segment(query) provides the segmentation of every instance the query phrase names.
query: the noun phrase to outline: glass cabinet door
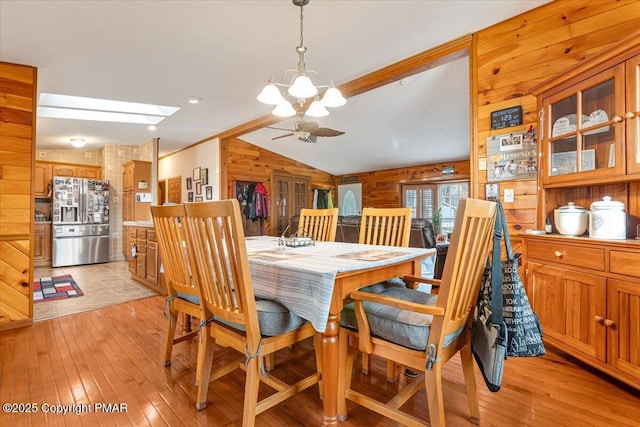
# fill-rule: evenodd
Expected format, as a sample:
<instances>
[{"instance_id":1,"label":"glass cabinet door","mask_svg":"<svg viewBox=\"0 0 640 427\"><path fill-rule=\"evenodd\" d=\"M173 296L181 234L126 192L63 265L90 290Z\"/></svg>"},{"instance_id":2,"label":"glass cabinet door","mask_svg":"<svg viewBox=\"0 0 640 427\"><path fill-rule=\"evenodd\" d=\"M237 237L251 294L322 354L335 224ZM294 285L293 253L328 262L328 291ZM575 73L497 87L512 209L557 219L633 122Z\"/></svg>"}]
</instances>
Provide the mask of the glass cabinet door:
<instances>
[{"instance_id":1,"label":"glass cabinet door","mask_svg":"<svg viewBox=\"0 0 640 427\"><path fill-rule=\"evenodd\" d=\"M627 165L627 173L632 174L640 173L640 54L627 61L627 102L625 116L626 125Z\"/></svg>"},{"instance_id":2,"label":"glass cabinet door","mask_svg":"<svg viewBox=\"0 0 640 427\"><path fill-rule=\"evenodd\" d=\"M581 178L593 177L594 178L624 174L623 155L624 126L620 123L623 118L619 115L624 109L624 67L618 66L610 69L582 82L578 85L549 97L543 104L544 111L548 116L548 120L544 121L547 127L545 142L547 148L546 171L544 178L546 183L576 181L578 173Z\"/></svg>"}]
</instances>

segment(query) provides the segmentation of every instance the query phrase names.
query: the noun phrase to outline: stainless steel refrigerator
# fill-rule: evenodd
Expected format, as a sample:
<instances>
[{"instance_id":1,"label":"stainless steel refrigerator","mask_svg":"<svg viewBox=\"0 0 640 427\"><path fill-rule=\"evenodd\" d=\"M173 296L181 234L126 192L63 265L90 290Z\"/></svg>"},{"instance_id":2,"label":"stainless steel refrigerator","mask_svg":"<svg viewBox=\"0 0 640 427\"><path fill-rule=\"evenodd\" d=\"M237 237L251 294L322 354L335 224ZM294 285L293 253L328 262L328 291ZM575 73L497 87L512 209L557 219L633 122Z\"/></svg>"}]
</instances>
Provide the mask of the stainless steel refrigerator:
<instances>
[{"instance_id":1,"label":"stainless steel refrigerator","mask_svg":"<svg viewBox=\"0 0 640 427\"><path fill-rule=\"evenodd\" d=\"M52 236L52 266L56 267L109 262L109 181L91 179L67 177L53 177Z\"/></svg>"}]
</instances>

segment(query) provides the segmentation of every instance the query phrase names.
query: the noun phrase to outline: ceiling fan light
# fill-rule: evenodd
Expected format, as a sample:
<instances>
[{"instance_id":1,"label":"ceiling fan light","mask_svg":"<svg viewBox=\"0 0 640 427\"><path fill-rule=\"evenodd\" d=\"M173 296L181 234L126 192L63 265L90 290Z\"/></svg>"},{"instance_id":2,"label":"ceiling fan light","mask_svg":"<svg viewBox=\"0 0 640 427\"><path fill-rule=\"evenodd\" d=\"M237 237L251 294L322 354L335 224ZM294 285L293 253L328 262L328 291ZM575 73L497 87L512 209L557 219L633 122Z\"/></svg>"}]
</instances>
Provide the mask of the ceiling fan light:
<instances>
[{"instance_id":1,"label":"ceiling fan light","mask_svg":"<svg viewBox=\"0 0 640 427\"><path fill-rule=\"evenodd\" d=\"M77 148L81 148L81 147L85 146L86 142L84 139L80 138L72 138L70 141L71 145Z\"/></svg>"},{"instance_id":2,"label":"ceiling fan light","mask_svg":"<svg viewBox=\"0 0 640 427\"><path fill-rule=\"evenodd\" d=\"M321 102L316 98L311 104L305 113L307 115L313 117L323 117L329 115L329 112Z\"/></svg>"},{"instance_id":3,"label":"ceiling fan light","mask_svg":"<svg viewBox=\"0 0 640 427\"><path fill-rule=\"evenodd\" d=\"M290 95L300 99L309 98L317 95L318 91L316 87L313 84L310 78L305 75L299 75L294 79L293 84L289 87L288 92Z\"/></svg>"},{"instance_id":4,"label":"ceiling fan light","mask_svg":"<svg viewBox=\"0 0 640 427\"><path fill-rule=\"evenodd\" d=\"M289 102L283 99L282 101L278 103L272 112L275 116L282 117L291 117L296 115L296 111Z\"/></svg>"},{"instance_id":5,"label":"ceiling fan light","mask_svg":"<svg viewBox=\"0 0 640 427\"><path fill-rule=\"evenodd\" d=\"M338 107L342 106L346 104L346 100L341 93L339 89L333 86L326 91L322 99L322 104L326 107Z\"/></svg>"},{"instance_id":6,"label":"ceiling fan light","mask_svg":"<svg viewBox=\"0 0 640 427\"><path fill-rule=\"evenodd\" d=\"M272 105L276 105L282 101L283 97L279 90L273 82L273 80L270 80L270 83L265 86L261 92L257 97L257 100L265 104Z\"/></svg>"}]
</instances>

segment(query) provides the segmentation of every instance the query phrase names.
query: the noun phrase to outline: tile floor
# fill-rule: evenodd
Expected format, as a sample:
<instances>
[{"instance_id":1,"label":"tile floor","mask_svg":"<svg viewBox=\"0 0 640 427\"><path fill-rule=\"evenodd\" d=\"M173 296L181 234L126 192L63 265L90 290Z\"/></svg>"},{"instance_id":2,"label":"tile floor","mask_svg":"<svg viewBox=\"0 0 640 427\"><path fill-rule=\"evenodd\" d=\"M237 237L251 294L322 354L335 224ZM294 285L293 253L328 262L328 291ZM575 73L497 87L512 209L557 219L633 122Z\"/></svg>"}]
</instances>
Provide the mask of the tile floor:
<instances>
[{"instance_id":1,"label":"tile floor","mask_svg":"<svg viewBox=\"0 0 640 427\"><path fill-rule=\"evenodd\" d=\"M40 277L58 276L70 273L85 295L80 297L34 303L34 322L96 309L157 295L154 291L130 279L127 261L115 261L110 263L53 268L49 267L34 267L34 280Z\"/></svg>"}]
</instances>

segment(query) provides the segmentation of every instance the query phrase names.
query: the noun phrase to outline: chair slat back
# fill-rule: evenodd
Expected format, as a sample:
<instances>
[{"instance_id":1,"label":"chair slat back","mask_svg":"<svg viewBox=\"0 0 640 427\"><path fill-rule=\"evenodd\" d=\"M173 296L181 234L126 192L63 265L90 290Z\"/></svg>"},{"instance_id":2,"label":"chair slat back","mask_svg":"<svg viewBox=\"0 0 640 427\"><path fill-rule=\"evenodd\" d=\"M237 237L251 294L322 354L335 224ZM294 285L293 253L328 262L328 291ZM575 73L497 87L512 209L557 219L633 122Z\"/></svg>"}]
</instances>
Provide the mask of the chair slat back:
<instances>
[{"instance_id":1,"label":"chair slat back","mask_svg":"<svg viewBox=\"0 0 640 427\"><path fill-rule=\"evenodd\" d=\"M196 272L194 276L200 288L204 309L218 318L245 326L248 336L255 333L259 339L260 333L242 222L238 200L231 199L202 203L187 204L185 208L187 213L186 220L187 242L193 258Z\"/></svg>"},{"instance_id":2,"label":"chair slat back","mask_svg":"<svg viewBox=\"0 0 640 427\"><path fill-rule=\"evenodd\" d=\"M161 258L168 295L174 297L178 292L199 297L200 293L196 283L191 278L190 262L188 257L184 223L185 212L184 205L174 205L170 206L152 206L151 210Z\"/></svg>"},{"instance_id":3,"label":"chair slat back","mask_svg":"<svg viewBox=\"0 0 640 427\"><path fill-rule=\"evenodd\" d=\"M301 209L299 227L298 235L299 234L302 229L306 236L311 236L317 241L335 241L338 218L338 208L324 209L308 209Z\"/></svg>"},{"instance_id":4,"label":"chair slat back","mask_svg":"<svg viewBox=\"0 0 640 427\"><path fill-rule=\"evenodd\" d=\"M360 227L359 242L361 244L383 245L392 246L407 247L409 244L411 221L411 208L363 208Z\"/></svg>"},{"instance_id":5,"label":"chair slat back","mask_svg":"<svg viewBox=\"0 0 640 427\"><path fill-rule=\"evenodd\" d=\"M441 333L442 337L469 324L477 301L482 276L492 241L496 212L496 202L467 198L460 201L455 219L453 235L449 247L442 278L442 284L436 305L445 307L446 314L444 318Z\"/></svg>"}]
</instances>

